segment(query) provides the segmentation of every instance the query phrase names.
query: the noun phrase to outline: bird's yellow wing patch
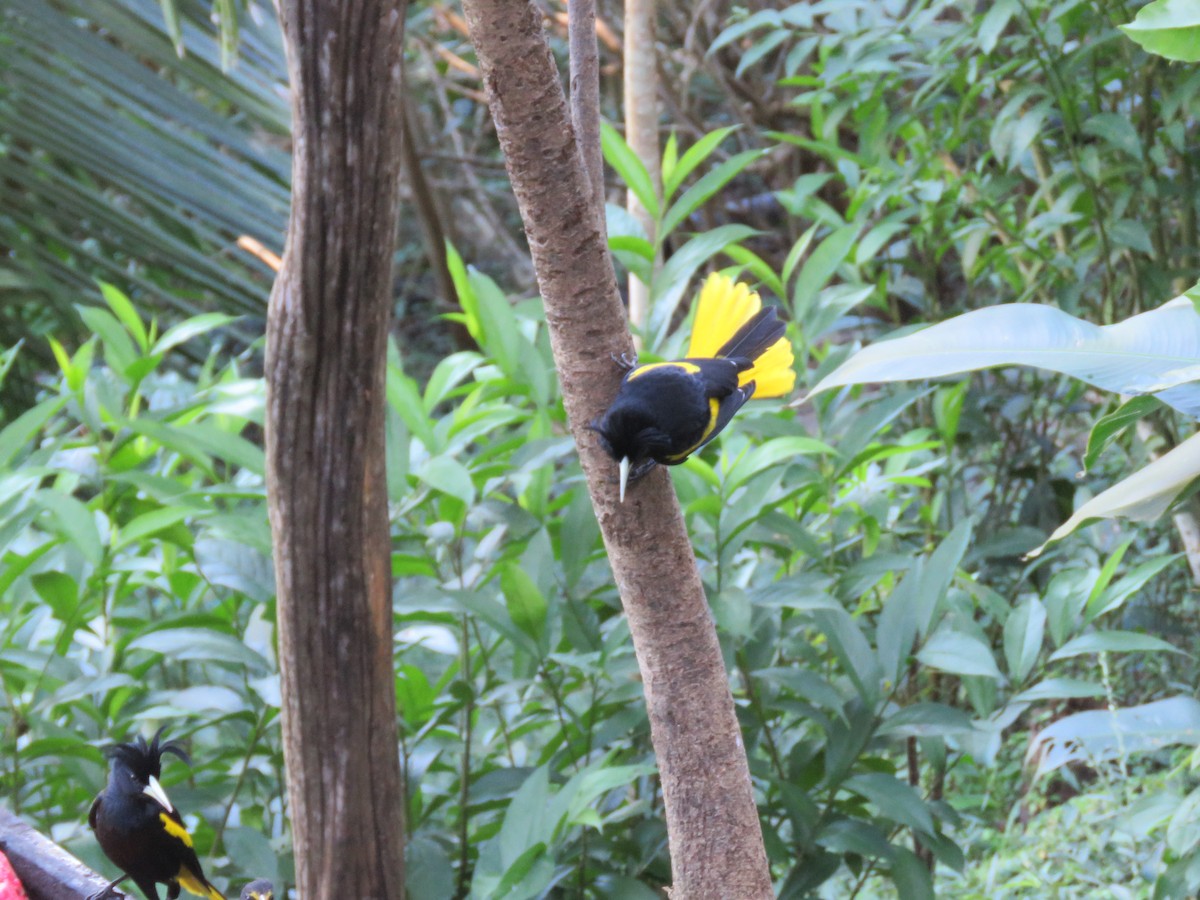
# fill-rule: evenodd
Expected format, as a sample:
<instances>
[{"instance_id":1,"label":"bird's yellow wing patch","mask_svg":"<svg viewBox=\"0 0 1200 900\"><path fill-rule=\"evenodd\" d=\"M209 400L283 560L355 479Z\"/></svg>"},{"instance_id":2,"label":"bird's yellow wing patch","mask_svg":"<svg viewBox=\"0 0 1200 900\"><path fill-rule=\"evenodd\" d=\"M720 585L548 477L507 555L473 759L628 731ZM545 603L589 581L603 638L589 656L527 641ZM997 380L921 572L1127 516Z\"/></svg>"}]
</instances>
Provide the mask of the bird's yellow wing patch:
<instances>
[{"instance_id":1,"label":"bird's yellow wing patch","mask_svg":"<svg viewBox=\"0 0 1200 900\"><path fill-rule=\"evenodd\" d=\"M189 848L193 846L193 842L192 838L184 826L174 820L165 811L159 816L167 833L171 836L179 840Z\"/></svg>"},{"instance_id":2,"label":"bird's yellow wing patch","mask_svg":"<svg viewBox=\"0 0 1200 900\"><path fill-rule=\"evenodd\" d=\"M691 358L714 358L717 352L762 306L760 297L747 286L715 272L705 282L698 297L687 356Z\"/></svg>"}]
</instances>

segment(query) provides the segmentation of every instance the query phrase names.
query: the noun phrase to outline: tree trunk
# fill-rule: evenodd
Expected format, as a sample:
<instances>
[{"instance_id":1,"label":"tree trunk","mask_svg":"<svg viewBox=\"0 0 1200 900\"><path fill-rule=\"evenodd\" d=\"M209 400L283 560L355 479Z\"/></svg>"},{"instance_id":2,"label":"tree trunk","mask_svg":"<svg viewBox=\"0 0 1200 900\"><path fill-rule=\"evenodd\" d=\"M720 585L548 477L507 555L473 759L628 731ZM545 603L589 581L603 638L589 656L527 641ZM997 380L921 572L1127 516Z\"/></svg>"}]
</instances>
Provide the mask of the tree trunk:
<instances>
[{"instance_id":1,"label":"tree trunk","mask_svg":"<svg viewBox=\"0 0 1200 900\"><path fill-rule=\"evenodd\" d=\"M277 582L284 743L299 897L315 899L403 897L403 798L398 757L392 649L392 614L384 452L385 368L401 148L401 61L405 0L279 0L292 86L294 151L292 208L282 268L271 295L267 331L267 477Z\"/></svg>"},{"instance_id":2,"label":"tree trunk","mask_svg":"<svg viewBox=\"0 0 1200 900\"><path fill-rule=\"evenodd\" d=\"M518 199L541 290L566 408L629 623L642 675L665 801L676 900L770 898L772 888L745 756L718 642L678 503L665 472L661 469L638 481L623 505L617 503L615 465L599 448L587 425L613 400L621 374L610 355L630 352L631 344L607 248L599 230L588 179L572 133L559 77L543 35L540 12L526 0L463 0L512 185Z\"/></svg>"}]
</instances>

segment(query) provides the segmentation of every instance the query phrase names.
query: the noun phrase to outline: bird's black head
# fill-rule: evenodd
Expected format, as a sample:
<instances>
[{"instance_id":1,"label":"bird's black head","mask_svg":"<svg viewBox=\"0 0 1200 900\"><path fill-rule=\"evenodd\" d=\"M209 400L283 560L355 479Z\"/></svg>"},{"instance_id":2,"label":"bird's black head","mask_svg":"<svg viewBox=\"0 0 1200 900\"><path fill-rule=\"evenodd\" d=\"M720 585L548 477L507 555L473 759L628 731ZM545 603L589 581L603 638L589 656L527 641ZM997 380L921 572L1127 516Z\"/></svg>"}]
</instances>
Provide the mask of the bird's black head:
<instances>
[{"instance_id":1,"label":"bird's black head","mask_svg":"<svg viewBox=\"0 0 1200 900\"><path fill-rule=\"evenodd\" d=\"M258 879L246 885L243 889L240 896L240 900L273 900L273 885L271 881L266 879Z\"/></svg>"},{"instance_id":2,"label":"bird's black head","mask_svg":"<svg viewBox=\"0 0 1200 900\"><path fill-rule=\"evenodd\" d=\"M112 760L111 782L119 788L140 791L150 783L151 778L158 779L161 775L161 757L168 752L189 763L189 757L179 744L173 741L160 742L164 728L159 728L149 743L140 735L130 742L112 745L104 749L105 756Z\"/></svg>"},{"instance_id":3,"label":"bird's black head","mask_svg":"<svg viewBox=\"0 0 1200 900\"><path fill-rule=\"evenodd\" d=\"M671 451L672 445L671 437L657 423L655 416L642 405L622 402L620 397L599 420L589 424L589 428L597 434L600 445L619 465L619 497L623 501L631 470L636 474L644 471L650 460L658 460Z\"/></svg>"}]
</instances>

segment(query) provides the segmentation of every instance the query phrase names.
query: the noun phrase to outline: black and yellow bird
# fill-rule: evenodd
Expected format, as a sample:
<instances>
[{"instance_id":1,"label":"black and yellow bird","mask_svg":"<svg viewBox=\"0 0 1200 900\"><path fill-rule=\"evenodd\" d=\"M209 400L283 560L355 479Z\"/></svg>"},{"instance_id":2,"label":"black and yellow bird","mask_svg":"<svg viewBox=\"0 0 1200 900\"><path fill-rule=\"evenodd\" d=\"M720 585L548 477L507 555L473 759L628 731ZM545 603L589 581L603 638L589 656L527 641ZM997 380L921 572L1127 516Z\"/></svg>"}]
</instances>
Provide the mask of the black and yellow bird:
<instances>
[{"instance_id":1,"label":"black and yellow bird","mask_svg":"<svg viewBox=\"0 0 1200 900\"><path fill-rule=\"evenodd\" d=\"M104 900L116 896L115 886L131 878L148 900L159 900L157 883L167 884L167 900L176 900L182 888L207 900L226 900L204 876L189 833L160 783L162 755L170 753L188 763L188 755L174 741L160 742L163 729L159 729L149 743L140 735L135 740L106 748L105 755L112 761L108 784L91 806L88 819L103 852L124 874L88 900Z\"/></svg>"},{"instance_id":2,"label":"black and yellow bird","mask_svg":"<svg viewBox=\"0 0 1200 900\"><path fill-rule=\"evenodd\" d=\"M619 464L619 496L623 503L628 481L647 472L654 464L677 465L714 438L751 396L763 398L785 396L795 384L794 355L774 307L763 308L758 294L720 273L708 277L700 293L686 357L677 360L629 366L612 405L591 427L598 434L601 445Z\"/></svg>"},{"instance_id":3,"label":"black and yellow bird","mask_svg":"<svg viewBox=\"0 0 1200 900\"><path fill-rule=\"evenodd\" d=\"M240 896L240 900L274 900L274 887L272 881L265 879L258 879L246 885L243 889Z\"/></svg>"}]
</instances>

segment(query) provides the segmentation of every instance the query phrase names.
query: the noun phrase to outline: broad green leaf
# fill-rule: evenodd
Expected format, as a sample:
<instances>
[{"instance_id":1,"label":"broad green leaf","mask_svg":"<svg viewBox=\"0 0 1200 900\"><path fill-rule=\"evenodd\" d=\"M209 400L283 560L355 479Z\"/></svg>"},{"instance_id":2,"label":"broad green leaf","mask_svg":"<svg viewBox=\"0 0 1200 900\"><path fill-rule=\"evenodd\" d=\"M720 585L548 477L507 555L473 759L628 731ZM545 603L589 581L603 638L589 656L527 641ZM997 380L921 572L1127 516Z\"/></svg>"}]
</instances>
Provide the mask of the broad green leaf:
<instances>
[{"instance_id":1,"label":"broad green leaf","mask_svg":"<svg viewBox=\"0 0 1200 900\"><path fill-rule=\"evenodd\" d=\"M1056 661L1082 655L1104 652L1182 652L1168 642L1153 636L1134 632L1113 630L1085 634L1069 641L1051 655L1050 660Z\"/></svg>"},{"instance_id":2,"label":"broad green leaf","mask_svg":"<svg viewBox=\"0 0 1200 900\"><path fill-rule=\"evenodd\" d=\"M51 514L58 531L64 538L68 544L78 550L87 562L97 567L103 560L103 548L100 535L95 522L94 514L88 507L68 494L48 488L37 491L35 495L36 502Z\"/></svg>"},{"instance_id":3,"label":"broad green leaf","mask_svg":"<svg viewBox=\"0 0 1200 900\"><path fill-rule=\"evenodd\" d=\"M1141 140L1134 125L1127 116L1116 113L1099 113L1088 118L1082 125L1082 132L1100 138L1133 158L1140 160L1143 155Z\"/></svg>"},{"instance_id":4,"label":"broad green leaf","mask_svg":"<svg viewBox=\"0 0 1200 900\"><path fill-rule=\"evenodd\" d=\"M1106 694L1102 685L1074 678L1050 678L1041 681L1015 696L1012 701L1013 704L1025 704L1048 700L1102 697Z\"/></svg>"},{"instance_id":5,"label":"broad green leaf","mask_svg":"<svg viewBox=\"0 0 1200 900\"><path fill-rule=\"evenodd\" d=\"M127 650L139 650L160 654L173 661L183 661L218 662L250 667L259 673L267 670L267 664L264 658L235 637L208 628L194 627L167 627L140 635L129 642Z\"/></svg>"},{"instance_id":6,"label":"broad green leaf","mask_svg":"<svg viewBox=\"0 0 1200 900\"><path fill-rule=\"evenodd\" d=\"M1085 711L1063 717L1038 732L1028 748L1026 761L1037 761L1036 778L1071 762L1081 761L1090 765L1107 760L1178 744L1193 746L1200 744L1200 702L1189 696L1176 696L1135 707Z\"/></svg>"},{"instance_id":7,"label":"broad green leaf","mask_svg":"<svg viewBox=\"0 0 1200 900\"><path fill-rule=\"evenodd\" d=\"M1045 607L1039 599L1035 597L1027 600L1011 612L1004 626L1004 652L1009 674L1013 681L1019 683L1030 673L1041 651L1046 627L1047 615Z\"/></svg>"},{"instance_id":8,"label":"broad green leaf","mask_svg":"<svg viewBox=\"0 0 1200 900\"><path fill-rule=\"evenodd\" d=\"M112 541L112 549L115 551L127 545L151 536L171 527L189 517L199 517L207 514L206 510L184 507L168 507L149 511L136 517L120 529Z\"/></svg>"},{"instance_id":9,"label":"broad green leaf","mask_svg":"<svg viewBox=\"0 0 1200 900\"><path fill-rule=\"evenodd\" d=\"M1139 10L1133 22L1119 27L1125 34L1148 51L1172 60L1191 63L1200 62L1200 4L1192 0L1155 0Z\"/></svg>"},{"instance_id":10,"label":"broad green leaf","mask_svg":"<svg viewBox=\"0 0 1200 900\"><path fill-rule=\"evenodd\" d=\"M995 662L990 648L975 636L944 629L935 633L917 654L917 658L922 664L953 674L969 676L983 676L1002 682L1003 677Z\"/></svg>"},{"instance_id":11,"label":"broad green leaf","mask_svg":"<svg viewBox=\"0 0 1200 900\"><path fill-rule=\"evenodd\" d=\"M1031 304L1010 304L973 311L905 336L864 348L820 381L811 394L850 384L933 378L1003 365L1027 365L1067 374L1107 390L1129 394L1156 393L1162 401L1191 416L1200 418L1200 384L1188 383L1197 377L1196 366L1200 364L1200 317L1186 298L1177 298L1160 307L1110 326L1096 326L1051 307Z\"/></svg>"},{"instance_id":12,"label":"broad green leaf","mask_svg":"<svg viewBox=\"0 0 1200 900\"><path fill-rule=\"evenodd\" d=\"M500 579L501 587L509 613L514 623L536 641L540 646L545 635L547 608L547 601L532 578L515 561L504 565L501 571Z\"/></svg>"},{"instance_id":13,"label":"broad green leaf","mask_svg":"<svg viewBox=\"0 0 1200 900\"><path fill-rule=\"evenodd\" d=\"M475 497L475 487L468 469L450 456L432 457L423 465L418 473L419 479L431 487L456 498L468 505L473 504Z\"/></svg>"},{"instance_id":14,"label":"broad green leaf","mask_svg":"<svg viewBox=\"0 0 1200 900\"><path fill-rule=\"evenodd\" d=\"M880 772L857 774L844 782L844 788L860 795L876 806L882 814L898 824L922 831L932 832L934 827L932 818L922 799L912 787L898 780L895 776Z\"/></svg>"},{"instance_id":15,"label":"broad green leaf","mask_svg":"<svg viewBox=\"0 0 1200 900\"><path fill-rule=\"evenodd\" d=\"M793 313L798 321L806 321L813 300L834 274L847 256L857 237L859 225L848 225L834 231L819 243L801 267L793 292Z\"/></svg>"}]
</instances>

